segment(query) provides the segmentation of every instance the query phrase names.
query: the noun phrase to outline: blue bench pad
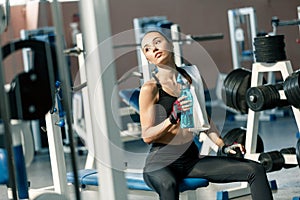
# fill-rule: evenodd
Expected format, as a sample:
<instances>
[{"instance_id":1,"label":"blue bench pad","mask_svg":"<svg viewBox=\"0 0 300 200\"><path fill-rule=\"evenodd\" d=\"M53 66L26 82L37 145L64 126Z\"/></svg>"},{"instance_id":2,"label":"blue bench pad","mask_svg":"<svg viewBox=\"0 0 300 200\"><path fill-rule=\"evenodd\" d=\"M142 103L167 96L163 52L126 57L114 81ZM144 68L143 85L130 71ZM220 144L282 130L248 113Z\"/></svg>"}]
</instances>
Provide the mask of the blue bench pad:
<instances>
[{"instance_id":1,"label":"blue bench pad","mask_svg":"<svg viewBox=\"0 0 300 200\"><path fill-rule=\"evenodd\" d=\"M125 175L128 188L128 189L137 190L152 191L152 189L144 182L142 173L132 173L126 172ZM84 169L78 171L78 175L79 183L82 187L89 186L98 186L98 175L96 169ZM185 178L180 185L180 192L183 192L189 190L194 190L200 187L205 187L209 185L209 183L206 179L200 178ZM67 173L67 181L70 183L74 183L74 177L72 172L68 172L70 173Z\"/></svg>"},{"instance_id":2,"label":"blue bench pad","mask_svg":"<svg viewBox=\"0 0 300 200\"><path fill-rule=\"evenodd\" d=\"M119 94L123 101L128 105L135 109L136 112L139 112L139 99L140 89L138 88L135 88L131 89L126 89L119 91Z\"/></svg>"}]
</instances>

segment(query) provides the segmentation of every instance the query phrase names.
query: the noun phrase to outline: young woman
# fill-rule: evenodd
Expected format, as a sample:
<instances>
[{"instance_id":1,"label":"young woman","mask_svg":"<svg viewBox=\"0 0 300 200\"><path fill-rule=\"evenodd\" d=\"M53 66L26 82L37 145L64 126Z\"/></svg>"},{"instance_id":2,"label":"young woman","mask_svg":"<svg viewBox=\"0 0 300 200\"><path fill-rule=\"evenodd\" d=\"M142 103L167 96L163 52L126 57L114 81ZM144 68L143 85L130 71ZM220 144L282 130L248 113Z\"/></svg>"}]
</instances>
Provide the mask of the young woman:
<instances>
[{"instance_id":1,"label":"young woman","mask_svg":"<svg viewBox=\"0 0 300 200\"><path fill-rule=\"evenodd\" d=\"M257 162L250 160L228 157L200 155L195 143L193 142L194 136L190 129L182 129L180 126L180 112L187 110L191 107L191 102L182 97L178 98L180 93L180 87L176 80L179 73L189 81L192 85L198 82L192 78L195 77L183 69L176 66L174 61L173 46L164 34L156 31L152 31L145 34L140 45L144 54L149 62L157 66L158 71L151 80L147 81L141 88L139 101L142 132L143 141L152 146L151 147L145 163L144 172L144 179L149 186L159 194L161 200L174 200L179 199L179 184L182 179L186 177L198 177L203 178L215 183L222 183L246 181L249 183L253 200L268 200L273 199L271 190L269 185L264 167ZM236 144L229 146L225 146L217 131L207 130L208 136L226 153L236 153L234 149L238 147L243 153L244 149L241 144Z\"/></svg>"}]
</instances>

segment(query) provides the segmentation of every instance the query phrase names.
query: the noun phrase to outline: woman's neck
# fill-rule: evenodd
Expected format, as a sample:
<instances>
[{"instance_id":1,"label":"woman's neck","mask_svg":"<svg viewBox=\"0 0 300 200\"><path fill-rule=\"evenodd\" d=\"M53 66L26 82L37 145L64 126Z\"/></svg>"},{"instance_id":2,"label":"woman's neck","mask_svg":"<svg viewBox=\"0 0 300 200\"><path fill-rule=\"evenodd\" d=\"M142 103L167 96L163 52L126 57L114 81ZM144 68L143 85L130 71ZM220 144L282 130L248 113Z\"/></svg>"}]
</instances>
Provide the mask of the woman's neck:
<instances>
[{"instance_id":1,"label":"woman's neck","mask_svg":"<svg viewBox=\"0 0 300 200\"><path fill-rule=\"evenodd\" d=\"M172 80L174 82L176 82L177 77L178 73L177 68L176 70L176 65L172 66L174 67L162 67L164 68L158 67L158 71L157 75L159 79L163 81Z\"/></svg>"}]
</instances>

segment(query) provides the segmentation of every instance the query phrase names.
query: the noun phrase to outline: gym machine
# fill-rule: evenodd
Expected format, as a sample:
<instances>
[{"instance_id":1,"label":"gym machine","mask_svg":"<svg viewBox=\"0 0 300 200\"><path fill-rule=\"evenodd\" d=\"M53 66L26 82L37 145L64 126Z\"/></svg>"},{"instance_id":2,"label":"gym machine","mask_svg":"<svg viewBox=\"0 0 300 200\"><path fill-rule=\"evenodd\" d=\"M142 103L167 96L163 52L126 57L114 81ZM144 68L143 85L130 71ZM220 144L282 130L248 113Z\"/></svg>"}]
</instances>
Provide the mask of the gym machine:
<instances>
[{"instance_id":1,"label":"gym machine","mask_svg":"<svg viewBox=\"0 0 300 200\"><path fill-rule=\"evenodd\" d=\"M36 39L49 42L50 37L53 36L54 38L54 27L44 27L39 29L31 30L21 30L20 33L20 38L23 40L32 39ZM34 143L35 151L38 153L47 152L48 150L48 144L45 143L47 142L44 137L43 139L41 133L41 127L40 120L33 120L29 122L32 128ZM27 48L23 48L22 51L23 59L24 71L29 71L33 66L31 65L33 65L31 57L31 49Z\"/></svg>"},{"instance_id":2,"label":"gym machine","mask_svg":"<svg viewBox=\"0 0 300 200\"><path fill-rule=\"evenodd\" d=\"M53 174L55 191L44 190L34 191L29 190L26 173L26 168L22 158L23 156L22 147L19 143L20 133L11 131L10 128L13 119L20 123L23 120L35 120L45 117L46 113L50 116L49 111L53 108L55 91L55 76L53 66L58 66L59 78L65 86L63 90L64 106L66 113L66 120L69 127L72 127L70 118L71 112L69 108L68 93L67 89L69 81L68 73L63 55L63 44L62 29L60 9L56 0L51 3L55 27L55 31L58 35L56 39L55 52L48 42L29 39L14 41L2 47L2 54L1 58L5 58L10 54L19 50L30 49L33 53L32 60L32 66L22 73L17 75L13 81L9 90L5 92L4 87L0 87L5 98L1 105L1 116L4 123L7 154L8 171L9 175L7 181L11 189L12 199L27 199L32 198L41 200L60 199L66 199L69 195L66 180L66 173L64 170L63 150L56 147L62 146L61 134L54 135L58 131L53 131L54 123L47 124L47 130L50 147L51 166ZM76 162L75 152L73 150L72 131L68 131L71 144L72 165L75 177L77 177ZM75 191L76 199L80 199L79 190L76 186ZM2 66L1 67L1 84L4 85ZM77 181L74 184L78 186ZM53 119L51 114L50 120Z\"/></svg>"},{"instance_id":3,"label":"gym machine","mask_svg":"<svg viewBox=\"0 0 300 200\"><path fill-rule=\"evenodd\" d=\"M252 45L257 34L257 24L256 13L253 7L245 7L245 8L241 8L228 10L228 16L230 36L232 55L233 69L242 68L242 61L248 61L255 62L255 58L253 54L256 48Z\"/></svg>"}]
</instances>

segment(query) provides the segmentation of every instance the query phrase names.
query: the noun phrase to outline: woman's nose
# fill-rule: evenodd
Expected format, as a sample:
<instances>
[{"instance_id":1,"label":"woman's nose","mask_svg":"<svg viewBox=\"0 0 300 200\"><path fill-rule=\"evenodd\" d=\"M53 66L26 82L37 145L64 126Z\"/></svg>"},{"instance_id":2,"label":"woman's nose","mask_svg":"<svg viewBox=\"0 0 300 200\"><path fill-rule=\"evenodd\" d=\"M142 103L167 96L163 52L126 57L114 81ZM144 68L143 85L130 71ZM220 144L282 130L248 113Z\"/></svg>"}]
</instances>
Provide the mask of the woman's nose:
<instances>
[{"instance_id":1,"label":"woman's nose","mask_svg":"<svg viewBox=\"0 0 300 200\"><path fill-rule=\"evenodd\" d=\"M152 49L153 53L154 52L158 50L158 49L155 44L154 46L153 44Z\"/></svg>"}]
</instances>

